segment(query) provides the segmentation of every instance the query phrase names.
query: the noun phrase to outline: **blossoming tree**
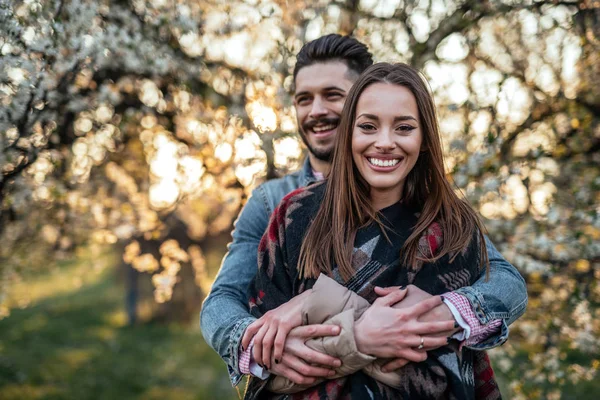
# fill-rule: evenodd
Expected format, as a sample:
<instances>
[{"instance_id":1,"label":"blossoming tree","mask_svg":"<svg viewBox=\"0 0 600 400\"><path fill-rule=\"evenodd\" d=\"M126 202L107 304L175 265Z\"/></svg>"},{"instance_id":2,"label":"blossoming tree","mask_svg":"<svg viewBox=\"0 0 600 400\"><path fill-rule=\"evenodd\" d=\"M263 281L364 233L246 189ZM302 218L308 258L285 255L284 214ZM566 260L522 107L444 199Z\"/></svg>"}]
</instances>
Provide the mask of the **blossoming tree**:
<instances>
[{"instance_id":1,"label":"blossoming tree","mask_svg":"<svg viewBox=\"0 0 600 400\"><path fill-rule=\"evenodd\" d=\"M430 80L440 114L448 171L456 185L481 212L494 242L505 256L527 276L531 298L528 314L513 328L511 343L495 353L498 368L510 377L515 395L524 398L561 398L561 389L580 390L576 382L592 380L599 366L600 302L600 124L599 6L598 1L350 0L327 1L263 0L204 1L174 0L0 0L0 275L0 308L7 314L6 294L23 269L45 269L47 252L64 253L82 245L121 244L124 263L152 276L157 302L169 302L183 267L189 267L198 286L205 291L211 283L203 253L208 239L228 230L250 190L261 182L299 167L303 156L289 94L294 56L304 42L330 32L352 34L369 45L377 60L406 61L421 69ZM515 361L530 358L532 365Z\"/></svg>"}]
</instances>

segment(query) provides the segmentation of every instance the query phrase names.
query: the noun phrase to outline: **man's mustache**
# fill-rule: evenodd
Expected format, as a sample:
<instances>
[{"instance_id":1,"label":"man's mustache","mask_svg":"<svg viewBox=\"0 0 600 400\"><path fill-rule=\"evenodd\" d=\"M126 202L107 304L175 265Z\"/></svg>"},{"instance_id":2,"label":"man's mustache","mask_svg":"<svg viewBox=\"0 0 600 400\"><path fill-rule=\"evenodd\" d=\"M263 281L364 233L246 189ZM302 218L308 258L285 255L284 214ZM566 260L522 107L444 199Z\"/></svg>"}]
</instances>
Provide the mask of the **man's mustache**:
<instances>
[{"instance_id":1,"label":"man's mustache","mask_svg":"<svg viewBox=\"0 0 600 400\"><path fill-rule=\"evenodd\" d=\"M314 128L317 125L327 125L331 124L336 126L339 124L340 118L338 117L326 117L324 118L316 119L308 121L301 125L304 131Z\"/></svg>"}]
</instances>

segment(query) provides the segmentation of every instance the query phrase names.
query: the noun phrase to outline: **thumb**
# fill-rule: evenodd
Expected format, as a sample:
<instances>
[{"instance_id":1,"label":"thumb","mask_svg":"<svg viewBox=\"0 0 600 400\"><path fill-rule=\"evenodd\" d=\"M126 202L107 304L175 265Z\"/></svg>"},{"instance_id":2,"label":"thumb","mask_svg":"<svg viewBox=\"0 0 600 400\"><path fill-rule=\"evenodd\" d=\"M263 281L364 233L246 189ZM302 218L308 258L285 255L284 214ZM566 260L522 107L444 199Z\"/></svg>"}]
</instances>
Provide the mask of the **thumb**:
<instances>
[{"instance_id":1,"label":"thumb","mask_svg":"<svg viewBox=\"0 0 600 400\"><path fill-rule=\"evenodd\" d=\"M382 306L388 306L390 307L404 299L408 291L404 288L400 288L392 291L376 300L376 304L377 303Z\"/></svg>"},{"instance_id":2,"label":"thumb","mask_svg":"<svg viewBox=\"0 0 600 400\"><path fill-rule=\"evenodd\" d=\"M251 341L262 326L264 324L264 320L262 319L258 319L248 326L245 331L243 335L241 344L243 349L247 349Z\"/></svg>"}]
</instances>

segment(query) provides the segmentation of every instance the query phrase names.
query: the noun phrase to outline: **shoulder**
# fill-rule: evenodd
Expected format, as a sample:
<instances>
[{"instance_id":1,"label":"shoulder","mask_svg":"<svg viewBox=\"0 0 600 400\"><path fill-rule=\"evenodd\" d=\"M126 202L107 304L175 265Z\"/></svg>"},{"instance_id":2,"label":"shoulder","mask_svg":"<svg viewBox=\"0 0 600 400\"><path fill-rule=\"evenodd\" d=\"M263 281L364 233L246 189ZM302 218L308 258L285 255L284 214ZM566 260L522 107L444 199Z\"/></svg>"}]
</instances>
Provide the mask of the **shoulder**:
<instances>
[{"instance_id":1,"label":"shoulder","mask_svg":"<svg viewBox=\"0 0 600 400\"><path fill-rule=\"evenodd\" d=\"M253 191L253 196L261 198L270 213L272 212L277 205L285 196L299 188L301 185L301 171L297 171L282 177L264 182Z\"/></svg>"},{"instance_id":2,"label":"shoulder","mask_svg":"<svg viewBox=\"0 0 600 400\"><path fill-rule=\"evenodd\" d=\"M270 192L281 192L283 197L288 193L300 187L301 185L301 171L297 171L278 178L269 180L261 184L257 189L258 189Z\"/></svg>"},{"instance_id":3,"label":"shoulder","mask_svg":"<svg viewBox=\"0 0 600 400\"><path fill-rule=\"evenodd\" d=\"M312 215L316 210L322 201L325 191L326 186L325 182L319 182L308 186L296 189L283 197L277 208L280 215L287 215L293 212Z\"/></svg>"}]
</instances>

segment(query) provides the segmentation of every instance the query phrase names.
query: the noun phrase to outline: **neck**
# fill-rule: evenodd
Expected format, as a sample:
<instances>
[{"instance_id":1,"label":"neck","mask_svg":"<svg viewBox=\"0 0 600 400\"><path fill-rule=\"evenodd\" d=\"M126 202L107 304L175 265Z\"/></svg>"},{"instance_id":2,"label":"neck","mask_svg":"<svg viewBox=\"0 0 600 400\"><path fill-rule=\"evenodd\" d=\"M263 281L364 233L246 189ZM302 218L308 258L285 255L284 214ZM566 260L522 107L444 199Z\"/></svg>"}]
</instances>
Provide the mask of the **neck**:
<instances>
[{"instance_id":1,"label":"neck","mask_svg":"<svg viewBox=\"0 0 600 400\"><path fill-rule=\"evenodd\" d=\"M375 210L380 210L392 205L396 203L401 199L402 193L402 188L390 190L379 190L371 188L370 195L371 202Z\"/></svg>"},{"instance_id":2,"label":"neck","mask_svg":"<svg viewBox=\"0 0 600 400\"><path fill-rule=\"evenodd\" d=\"M309 153L309 161L311 166L314 171L321 173L326 176L327 176L330 170L331 164L330 162L321 160L316 157L311 153Z\"/></svg>"}]
</instances>

